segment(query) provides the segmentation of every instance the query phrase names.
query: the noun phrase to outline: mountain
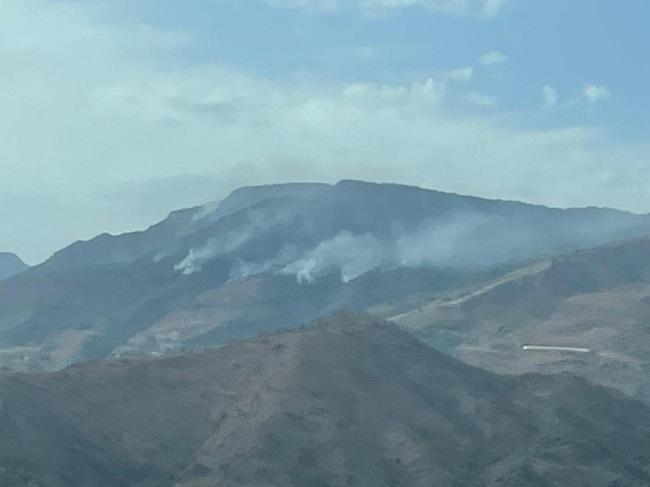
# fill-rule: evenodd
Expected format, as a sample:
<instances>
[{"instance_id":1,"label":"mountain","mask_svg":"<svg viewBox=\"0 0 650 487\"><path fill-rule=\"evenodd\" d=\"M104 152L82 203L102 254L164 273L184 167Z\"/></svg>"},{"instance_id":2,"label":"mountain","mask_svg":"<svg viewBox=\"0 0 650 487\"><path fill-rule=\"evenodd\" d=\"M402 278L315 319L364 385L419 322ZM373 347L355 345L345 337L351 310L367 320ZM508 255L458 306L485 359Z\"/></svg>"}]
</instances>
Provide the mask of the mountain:
<instances>
[{"instance_id":1,"label":"mountain","mask_svg":"<svg viewBox=\"0 0 650 487\"><path fill-rule=\"evenodd\" d=\"M219 349L162 359L124 360L77 365L56 373L0 375L0 481L1 485L78 486L276 486L497 486L647 486L650 482L650 411L644 404L570 376L499 376L466 365L428 347L391 324L368 316L347 314L321 320L311 327L231 344Z\"/></svg>"},{"instance_id":2,"label":"mountain","mask_svg":"<svg viewBox=\"0 0 650 487\"><path fill-rule=\"evenodd\" d=\"M229 338L251 336L261 331L296 325L337 310L386 306L418 293L426 295L461 288L483 279L486 272L535 259L630 237L650 235L650 216L596 208L560 210L515 202L491 200L391 184L342 181L335 185L313 184L287 184L239 189L219 203L174 212L165 220L144 231L115 236L106 235L62 249L45 263L0 284L0 365L23 370L59 369L77 361L122 355L161 354L222 343Z\"/></svg>"},{"instance_id":3,"label":"mountain","mask_svg":"<svg viewBox=\"0 0 650 487\"><path fill-rule=\"evenodd\" d=\"M550 373L569 371L605 385L617 388L640 399L650 402L650 253L650 238L639 238L543 260L514 270L495 279L441 296L422 297L399 310L385 310L384 314L403 327L412 331L432 345L451 353L469 363L503 373L543 372ZM590 349L589 353L521 349L526 345L559 346Z\"/></svg>"},{"instance_id":4,"label":"mountain","mask_svg":"<svg viewBox=\"0 0 650 487\"><path fill-rule=\"evenodd\" d=\"M222 201L217 203L209 203L202 207L189 208L172 212L166 219L150 227L146 230L117 235L103 234L89 241L80 241L54 254L40 269L45 270L55 270L94 267L105 265L131 263L143 259L161 259L166 255L189 250L193 240L200 240L203 236L212 234L217 235L225 228L229 231L249 225L246 210L254 207L261 202L286 199L294 202L316 197L329 186L324 184L297 183L238 188ZM215 222L241 212L240 218L233 218L231 224L213 226ZM194 239L188 236L202 230L203 232ZM265 212L261 210L257 215L261 215Z\"/></svg>"},{"instance_id":5,"label":"mountain","mask_svg":"<svg viewBox=\"0 0 650 487\"><path fill-rule=\"evenodd\" d=\"M29 266L26 264L17 256L15 254L9 253L0 252L0 281L8 278L18 274L26 270Z\"/></svg>"}]
</instances>

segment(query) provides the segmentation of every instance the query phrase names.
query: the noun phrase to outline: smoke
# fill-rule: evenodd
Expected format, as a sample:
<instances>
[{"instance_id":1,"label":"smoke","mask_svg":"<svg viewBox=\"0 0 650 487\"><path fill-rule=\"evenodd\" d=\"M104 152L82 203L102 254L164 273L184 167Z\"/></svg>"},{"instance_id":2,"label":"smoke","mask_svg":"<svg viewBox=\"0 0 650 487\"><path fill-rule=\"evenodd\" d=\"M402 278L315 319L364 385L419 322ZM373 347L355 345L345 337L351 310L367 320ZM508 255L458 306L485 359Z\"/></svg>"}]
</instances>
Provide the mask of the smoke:
<instances>
[{"instance_id":1,"label":"smoke","mask_svg":"<svg viewBox=\"0 0 650 487\"><path fill-rule=\"evenodd\" d=\"M254 234L253 229L246 229L244 230L231 232L220 238L212 238L202 247L190 250L187 256L180 262L175 265L174 269L180 272L184 275L191 275L201 271L205 263L217 257L224 255L237 249L251 239Z\"/></svg>"},{"instance_id":2,"label":"smoke","mask_svg":"<svg viewBox=\"0 0 650 487\"><path fill-rule=\"evenodd\" d=\"M500 216L492 216L466 212L456 214L442 220L426 221L414 232L405 234L396 238L396 260L399 265L410 267L429 266L470 270L484 268L518 258L520 256L534 253L535 242L534 235L524 222L512 221Z\"/></svg>"},{"instance_id":3,"label":"smoke","mask_svg":"<svg viewBox=\"0 0 650 487\"><path fill-rule=\"evenodd\" d=\"M200 271L206 262L219 256L234 253L235 261L230 272L231 279L242 279L253 275L271 272L286 275L294 275L300 284L310 284L332 272L340 273L341 280L346 283L370 271L383 266L422 267L433 267L476 270L516 259L528 258L541 248L538 235L524 222L503 217L470 212L460 212L447 217L427 220L415 229L407 231L397 225L388 234L376 235L370 233L356 234L350 231L344 231L309 248L301 248L295 245L286 245L273 257L263 261L253 262L236 259L236 250L254 238L263 238L264 231L278 224L288 224L296 213L270 213L257 210L249 212L247 224L220 237L211 239L203 246L192 250L174 268L187 276Z\"/></svg>"},{"instance_id":4,"label":"smoke","mask_svg":"<svg viewBox=\"0 0 650 487\"><path fill-rule=\"evenodd\" d=\"M191 249L185 258L175 265L174 269L184 275L191 275L201 271L204 264L218 257L232 253L265 231L277 225L284 225L290 222L296 215L295 211L284 209L277 211L265 209L256 209L245 212L245 221L235 229L228 232L222 236L211 238L201 247Z\"/></svg>"},{"instance_id":5,"label":"smoke","mask_svg":"<svg viewBox=\"0 0 650 487\"><path fill-rule=\"evenodd\" d=\"M397 237L395 244L396 248L396 262L404 266L415 267L426 265L431 266L448 266L455 261L462 247L466 246L470 236L484 221L478 215L460 215L441 222L424 222L417 231Z\"/></svg>"},{"instance_id":6,"label":"smoke","mask_svg":"<svg viewBox=\"0 0 650 487\"><path fill-rule=\"evenodd\" d=\"M293 245L289 245L282 248L278 254L269 260L261 262L251 262L239 260L234 264L230 272L230 278L235 280L240 279L244 279L251 276L269 272L279 272L290 263L295 261L301 256L301 252L297 246Z\"/></svg>"},{"instance_id":7,"label":"smoke","mask_svg":"<svg viewBox=\"0 0 650 487\"><path fill-rule=\"evenodd\" d=\"M456 214L444 219L426 220L415 230L408 232L395 227L390 235L379 237L368 233L360 235L349 232L343 232L307 251L301 258L286 265L280 272L287 274L295 274L299 283L304 284L312 283L333 270L339 270L342 282L347 282L381 266L428 267L453 268L467 270L481 269L534 253L534 235L520 222L512 222L505 218L482 215L477 213L465 212Z\"/></svg>"},{"instance_id":8,"label":"smoke","mask_svg":"<svg viewBox=\"0 0 650 487\"><path fill-rule=\"evenodd\" d=\"M371 234L356 235L349 232L343 232L333 238L322 242L300 259L286 266L281 272L285 274L295 274L299 283L304 284L312 283L332 270L339 270L342 282L347 282L381 265L385 257L384 247L376 237Z\"/></svg>"}]
</instances>

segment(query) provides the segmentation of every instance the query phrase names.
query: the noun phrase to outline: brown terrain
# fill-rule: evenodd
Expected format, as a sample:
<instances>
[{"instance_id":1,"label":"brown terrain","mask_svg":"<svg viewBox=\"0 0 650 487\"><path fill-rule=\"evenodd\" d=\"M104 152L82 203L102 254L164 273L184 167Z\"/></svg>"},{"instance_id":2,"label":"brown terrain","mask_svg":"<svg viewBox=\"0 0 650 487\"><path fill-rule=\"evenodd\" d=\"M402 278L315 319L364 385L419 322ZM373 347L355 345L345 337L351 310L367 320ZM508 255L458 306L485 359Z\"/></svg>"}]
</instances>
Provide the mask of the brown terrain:
<instances>
[{"instance_id":1,"label":"brown terrain","mask_svg":"<svg viewBox=\"0 0 650 487\"><path fill-rule=\"evenodd\" d=\"M530 374L519 377L499 376L467 365L434 350L388 322L367 316L346 314L294 331L230 344L219 349L161 359L122 360L77 365L55 373L3 375L0 380L0 486L216 486L225 487L476 486L650 486L650 410L641 403L574 377Z\"/></svg>"},{"instance_id":2,"label":"brown terrain","mask_svg":"<svg viewBox=\"0 0 650 487\"><path fill-rule=\"evenodd\" d=\"M384 309L383 314L391 317L392 321L413 332L432 346L442 349L471 364L502 373L542 372L547 373L569 372L578 374L594 382L617 388L650 403L650 239L635 239L549 259L521 268L479 285L443 296L422 297L399 310ZM521 350L524 345L538 345L588 348L590 353Z\"/></svg>"}]
</instances>

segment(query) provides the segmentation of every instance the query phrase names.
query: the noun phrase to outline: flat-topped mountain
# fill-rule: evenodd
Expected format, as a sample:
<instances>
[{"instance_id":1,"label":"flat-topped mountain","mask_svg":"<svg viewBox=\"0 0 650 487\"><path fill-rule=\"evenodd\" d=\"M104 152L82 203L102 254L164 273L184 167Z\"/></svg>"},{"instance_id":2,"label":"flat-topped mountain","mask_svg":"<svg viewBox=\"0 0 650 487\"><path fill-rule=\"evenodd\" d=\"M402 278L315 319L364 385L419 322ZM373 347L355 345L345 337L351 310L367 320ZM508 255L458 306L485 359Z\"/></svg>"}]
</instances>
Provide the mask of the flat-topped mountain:
<instances>
[{"instance_id":1,"label":"flat-topped mountain","mask_svg":"<svg viewBox=\"0 0 650 487\"><path fill-rule=\"evenodd\" d=\"M363 309L401 299L407 294L437 292L462 287L496 266L510 266L533 259L629 237L650 234L650 217L612 210L595 208L562 210L514 202L491 200L391 184L343 181L335 185L294 184L241 188L220 203L175 212L168 218L146 230L118 236L103 235L87 242L78 242L54 255L49 261L0 284L0 364L10 367L31 370L60 368L80 360L132 354L156 354L218 344L231 337L251 336L259 331L291 326L340 309Z\"/></svg>"},{"instance_id":2,"label":"flat-topped mountain","mask_svg":"<svg viewBox=\"0 0 650 487\"><path fill-rule=\"evenodd\" d=\"M2 486L156 486L160 485L245 487L278 486L482 486L647 486L650 482L650 410L643 404L570 376L499 376L466 365L428 347L387 322L367 316L340 315L299 330L231 344L216 350L156 360L125 360L74 366L56 373L0 376L0 478Z\"/></svg>"}]
</instances>

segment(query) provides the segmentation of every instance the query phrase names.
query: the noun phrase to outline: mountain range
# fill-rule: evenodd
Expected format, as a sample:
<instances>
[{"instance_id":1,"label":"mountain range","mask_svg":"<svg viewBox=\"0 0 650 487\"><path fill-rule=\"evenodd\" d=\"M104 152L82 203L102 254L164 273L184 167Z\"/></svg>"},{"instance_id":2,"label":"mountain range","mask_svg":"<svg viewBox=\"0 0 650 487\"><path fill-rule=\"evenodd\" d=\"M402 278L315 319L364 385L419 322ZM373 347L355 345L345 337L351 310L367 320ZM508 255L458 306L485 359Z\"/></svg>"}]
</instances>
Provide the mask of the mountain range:
<instances>
[{"instance_id":1,"label":"mountain range","mask_svg":"<svg viewBox=\"0 0 650 487\"><path fill-rule=\"evenodd\" d=\"M105 486L205 486L242 487L461 486L465 487L566 486L646 486L650 484L650 409L643 403L569 375L544 375L501 376L470 366L430 348L393 324L366 315L342 314L293 331L233 342L221 348L160 359L123 359L76 365L54 373L0 375L0 484L7 487L30 485L48 487Z\"/></svg>"},{"instance_id":2,"label":"mountain range","mask_svg":"<svg viewBox=\"0 0 650 487\"><path fill-rule=\"evenodd\" d=\"M650 235L650 216L600 208L556 209L515 202L485 199L391 184L342 181L336 184L290 184L242 188L218 203L177 211L147 230L115 236L106 234L62 249L44 263L0 283L0 365L13 370L56 370L80 361L129 356L161 355L222 344L228 340L295 326L342 309L370 310L391 319L454 292L461 293L500 281L534 263L623 240ZM421 321L404 318L395 321L422 330Z\"/></svg>"},{"instance_id":3,"label":"mountain range","mask_svg":"<svg viewBox=\"0 0 650 487\"><path fill-rule=\"evenodd\" d=\"M73 243L36 267L16 266L0 286L0 486L222 486L227 487L488 486L650 486L650 301L650 217L604 208L562 209L452 194L399 185L343 181L334 185L305 183L239 188L222 201L174 212L146 230ZM0 253L0 263L21 261Z\"/></svg>"}]
</instances>

